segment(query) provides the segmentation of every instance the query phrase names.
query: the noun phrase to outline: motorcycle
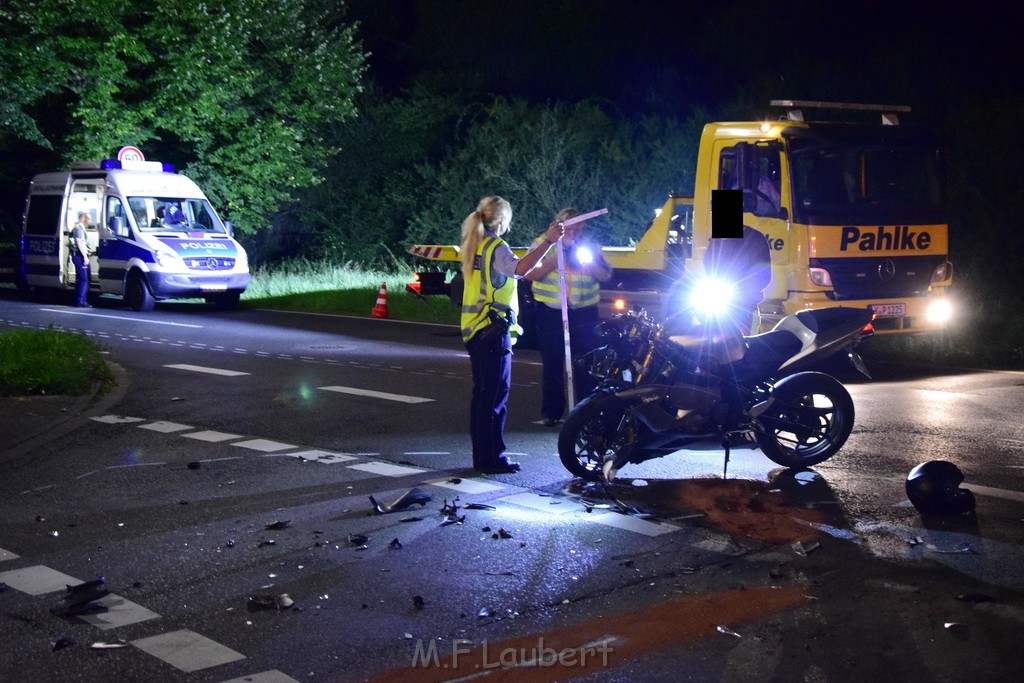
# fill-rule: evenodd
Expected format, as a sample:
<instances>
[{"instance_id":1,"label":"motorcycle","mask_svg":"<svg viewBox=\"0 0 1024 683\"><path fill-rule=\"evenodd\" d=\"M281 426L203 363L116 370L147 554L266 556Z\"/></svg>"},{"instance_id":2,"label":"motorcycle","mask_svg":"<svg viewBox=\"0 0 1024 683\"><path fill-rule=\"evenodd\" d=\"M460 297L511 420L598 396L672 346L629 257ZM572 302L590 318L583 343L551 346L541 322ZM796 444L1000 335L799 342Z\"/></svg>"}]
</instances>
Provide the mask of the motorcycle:
<instances>
[{"instance_id":1,"label":"motorcycle","mask_svg":"<svg viewBox=\"0 0 1024 683\"><path fill-rule=\"evenodd\" d=\"M643 311L630 311L600 325L597 332L604 343L585 359L600 386L571 409L559 433L558 450L561 463L574 475L590 481L612 481L623 466L660 457L697 443L715 440L725 449L726 469L731 446L753 442L774 462L788 468L803 468L823 462L841 449L854 427L854 403L847 389L831 375L809 369L813 364L844 350L857 370L870 377L854 347L872 335L872 310L841 307L801 311L783 318L771 331L753 336L728 333L729 325L715 325L713 306L696 313L693 308L680 315L686 322L681 326L672 318L659 323ZM719 294L728 287L712 287L705 290Z\"/></svg>"}]
</instances>

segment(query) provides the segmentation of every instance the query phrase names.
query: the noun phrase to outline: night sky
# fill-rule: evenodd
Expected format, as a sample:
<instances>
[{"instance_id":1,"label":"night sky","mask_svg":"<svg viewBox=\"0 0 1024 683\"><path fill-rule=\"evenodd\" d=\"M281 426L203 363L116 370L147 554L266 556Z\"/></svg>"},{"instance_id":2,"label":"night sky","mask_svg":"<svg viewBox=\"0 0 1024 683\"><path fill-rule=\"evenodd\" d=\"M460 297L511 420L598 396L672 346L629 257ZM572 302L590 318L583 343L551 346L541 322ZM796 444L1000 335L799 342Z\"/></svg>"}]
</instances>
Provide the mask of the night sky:
<instances>
[{"instance_id":1,"label":"night sky","mask_svg":"<svg viewBox=\"0 0 1024 683\"><path fill-rule=\"evenodd\" d=\"M361 37L370 57L370 75L385 93L395 93L413 86L524 97L534 101L606 99L625 113L687 114L694 104L714 108L742 93L760 102L765 97L910 104L939 115L959 98L1013 94L1023 85L1020 41L1024 31L1023 2L873 1L794 0L789 2L684 2L637 0L349 0L350 16L362 23Z\"/></svg>"}]
</instances>

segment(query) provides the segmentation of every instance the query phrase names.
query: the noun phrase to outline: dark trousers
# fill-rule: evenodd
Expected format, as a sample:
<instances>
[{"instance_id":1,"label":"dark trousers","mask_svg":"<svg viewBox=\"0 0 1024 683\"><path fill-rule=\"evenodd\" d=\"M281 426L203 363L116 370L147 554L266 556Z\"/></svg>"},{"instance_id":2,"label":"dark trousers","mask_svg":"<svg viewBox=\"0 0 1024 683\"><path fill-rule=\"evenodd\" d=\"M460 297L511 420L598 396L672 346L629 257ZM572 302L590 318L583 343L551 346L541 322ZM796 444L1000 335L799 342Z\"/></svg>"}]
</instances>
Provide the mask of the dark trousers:
<instances>
[{"instance_id":1,"label":"dark trousers","mask_svg":"<svg viewBox=\"0 0 1024 683\"><path fill-rule=\"evenodd\" d=\"M83 306L87 304L87 294L89 289L90 273L90 267L88 259L82 257L80 253L76 251L72 255L72 260L75 268L76 280L76 306Z\"/></svg>"},{"instance_id":2,"label":"dark trousers","mask_svg":"<svg viewBox=\"0 0 1024 683\"><path fill-rule=\"evenodd\" d=\"M538 345L542 362L542 387L541 418L557 420L562 418L566 408L565 363L564 334L560 308L553 308L539 303L534 312L538 333ZM597 346L595 328L599 321L598 307L594 305L568 310L568 317L570 336L570 356L575 361ZM587 372L573 367L573 383L575 398L577 402L596 388L596 383Z\"/></svg>"},{"instance_id":3,"label":"dark trousers","mask_svg":"<svg viewBox=\"0 0 1024 683\"><path fill-rule=\"evenodd\" d=\"M510 335L505 331L504 335L490 325L475 334L466 344L471 361L473 385L470 407L470 426L473 466L477 469L486 469L495 467L506 449L503 437L511 379L512 346Z\"/></svg>"}]
</instances>

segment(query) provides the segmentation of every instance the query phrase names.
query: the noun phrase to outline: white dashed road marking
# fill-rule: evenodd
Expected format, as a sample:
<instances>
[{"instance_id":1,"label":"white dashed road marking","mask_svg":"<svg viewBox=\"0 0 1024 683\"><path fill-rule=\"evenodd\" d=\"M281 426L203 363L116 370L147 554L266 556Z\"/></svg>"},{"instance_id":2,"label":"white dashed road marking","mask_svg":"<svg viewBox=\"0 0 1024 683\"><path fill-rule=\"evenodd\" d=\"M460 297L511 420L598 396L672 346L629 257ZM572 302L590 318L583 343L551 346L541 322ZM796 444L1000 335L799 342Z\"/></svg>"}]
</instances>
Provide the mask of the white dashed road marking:
<instances>
[{"instance_id":1,"label":"white dashed road marking","mask_svg":"<svg viewBox=\"0 0 1024 683\"><path fill-rule=\"evenodd\" d=\"M381 399L413 404L429 402L433 402L434 399L381 392L341 386L327 386L318 388L322 390Z\"/></svg>"},{"instance_id":2,"label":"white dashed road marking","mask_svg":"<svg viewBox=\"0 0 1024 683\"><path fill-rule=\"evenodd\" d=\"M255 674L248 675L222 682L225 683L300 683L297 680L277 670L271 670Z\"/></svg>"},{"instance_id":3,"label":"white dashed road marking","mask_svg":"<svg viewBox=\"0 0 1024 683\"><path fill-rule=\"evenodd\" d=\"M0 548L0 561L4 561L16 559L20 556L2 548Z\"/></svg>"},{"instance_id":4,"label":"white dashed road marking","mask_svg":"<svg viewBox=\"0 0 1024 683\"><path fill-rule=\"evenodd\" d=\"M107 415L103 416L90 418L94 421L109 424L122 424L142 422L146 420L144 418L128 417L113 415Z\"/></svg>"},{"instance_id":5,"label":"white dashed road marking","mask_svg":"<svg viewBox=\"0 0 1024 683\"><path fill-rule=\"evenodd\" d=\"M191 672L243 659L245 656L192 631L185 629L132 641L133 645L185 672Z\"/></svg>"},{"instance_id":6,"label":"white dashed road marking","mask_svg":"<svg viewBox=\"0 0 1024 683\"><path fill-rule=\"evenodd\" d=\"M170 364L163 367L190 371L229 377L242 376L248 375L251 373L230 370L185 364Z\"/></svg>"},{"instance_id":7,"label":"white dashed road marking","mask_svg":"<svg viewBox=\"0 0 1024 683\"><path fill-rule=\"evenodd\" d=\"M87 312L64 309L49 309L43 308L42 311L61 313L71 315L77 315L130 321L142 324L149 324L164 325L200 329L204 327L200 325L161 321L148 319Z\"/></svg>"}]
</instances>

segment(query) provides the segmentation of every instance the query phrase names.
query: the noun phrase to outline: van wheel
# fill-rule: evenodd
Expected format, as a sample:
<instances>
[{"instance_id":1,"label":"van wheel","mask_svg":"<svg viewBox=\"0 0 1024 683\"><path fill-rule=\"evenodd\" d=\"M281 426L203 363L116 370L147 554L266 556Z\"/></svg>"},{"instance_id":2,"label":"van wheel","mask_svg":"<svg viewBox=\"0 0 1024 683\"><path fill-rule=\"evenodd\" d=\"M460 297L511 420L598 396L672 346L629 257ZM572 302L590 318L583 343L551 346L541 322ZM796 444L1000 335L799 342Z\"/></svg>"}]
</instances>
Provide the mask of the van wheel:
<instances>
[{"instance_id":1,"label":"van wheel","mask_svg":"<svg viewBox=\"0 0 1024 683\"><path fill-rule=\"evenodd\" d=\"M155 304L155 299L149 289L148 285L144 276L137 272L133 272L129 277L126 284L124 297L129 307L136 311L144 312L153 310Z\"/></svg>"},{"instance_id":2,"label":"van wheel","mask_svg":"<svg viewBox=\"0 0 1024 683\"><path fill-rule=\"evenodd\" d=\"M205 297L207 302L213 304L218 310L233 310L239 306L241 292L237 291L229 291L224 293Z\"/></svg>"}]
</instances>

